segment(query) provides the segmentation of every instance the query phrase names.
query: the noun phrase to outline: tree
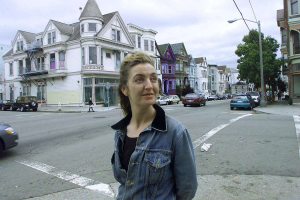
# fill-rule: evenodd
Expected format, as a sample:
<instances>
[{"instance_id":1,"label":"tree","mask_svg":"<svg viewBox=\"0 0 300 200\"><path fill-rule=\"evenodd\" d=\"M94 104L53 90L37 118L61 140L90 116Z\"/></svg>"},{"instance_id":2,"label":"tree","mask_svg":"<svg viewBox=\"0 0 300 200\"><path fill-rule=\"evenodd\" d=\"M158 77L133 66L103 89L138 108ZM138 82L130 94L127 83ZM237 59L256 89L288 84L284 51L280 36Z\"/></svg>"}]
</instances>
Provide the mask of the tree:
<instances>
[{"instance_id":1,"label":"tree","mask_svg":"<svg viewBox=\"0 0 300 200\"><path fill-rule=\"evenodd\" d=\"M261 86L260 69L260 61L259 38L259 34L257 30L251 30L248 35L245 35L242 40L244 43L238 45L235 54L240 57L237 61L238 63L239 76L237 77L241 80L245 80L249 83L254 83L257 90ZM280 59L276 59L277 52L279 47L278 41L270 36L264 38L264 34L261 34L262 44L262 48L264 79L264 85L268 84L270 89L272 87L272 93L274 97L274 90L276 83L276 79L280 78L279 77L280 71L281 62L282 63Z\"/></svg>"}]
</instances>

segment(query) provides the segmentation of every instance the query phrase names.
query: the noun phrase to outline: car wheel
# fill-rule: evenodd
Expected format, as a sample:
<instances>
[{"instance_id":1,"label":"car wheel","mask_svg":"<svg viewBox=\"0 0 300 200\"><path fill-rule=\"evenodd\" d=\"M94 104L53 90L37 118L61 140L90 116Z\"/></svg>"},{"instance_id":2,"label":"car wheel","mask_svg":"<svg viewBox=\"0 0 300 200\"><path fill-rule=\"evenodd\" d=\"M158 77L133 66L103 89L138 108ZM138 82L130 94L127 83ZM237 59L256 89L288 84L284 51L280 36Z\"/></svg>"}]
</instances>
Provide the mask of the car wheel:
<instances>
[{"instance_id":1,"label":"car wheel","mask_svg":"<svg viewBox=\"0 0 300 200\"><path fill-rule=\"evenodd\" d=\"M250 110L253 110L253 105L251 105L250 108Z\"/></svg>"},{"instance_id":2,"label":"car wheel","mask_svg":"<svg viewBox=\"0 0 300 200\"><path fill-rule=\"evenodd\" d=\"M21 112L25 112L25 108L22 106L20 110Z\"/></svg>"},{"instance_id":3,"label":"car wheel","mask_svg":"<svg viewBox=\"0 0 300 200\"><path fill-rule=\"evenodd\" d=\"M206 106L206 102L204 102L203 105Z\"/></svg>"},{"instance_id":4,"label":"car wheel","mask_svg":"<svg viewBox=\"0 0 300 200\"><path fill-rule=\"evenodd\" d=\"M233 109L233 107L229 107L231 108L232 111Z\"/></svg>"},{"instance_id":5,"label":"car wheel","mask_svg":"<svg viewBox=\"0 0 300 200\"><path fill-rule=\"evenodd\" d=\"M4 150L4 146L1 140L0 141L0 153Z\"/></svg>"},{"instance_id":6,"label":"car wheel","mask_svg":"<svg viewBox=\"0 0 300 200\"><path fill-rule=\"evenodd\" d=\"M179 104L179 101L177 101L177 104Z\"/></svg>"},{"instance_id":7,"label":"car wheel","mask_svg":"<svg viewBox=\"0 0 300 200\"><path fill-rule=\"evenodd\" d=\"M3 105L1 109L3 111L5 111L5 109Z\"/></svg>"},{"instance_id":8,"label":"car wheel","mask_svg":"<svg viewBox=\"0 0 300 200\"><path fill-rule=\"evenodd\" d=\"M185 107L188 105L184 104L184 108Z\"/></svg>"},{"instance_id":9,"label":"car wheel","mask_svg":"<svg viewBox=\"0 0 300 200\"><path fill-rule=\"evenodd\" d=\"M34 108L33 111L37 111L37 108Z\"/></svg>"}]
</instances>

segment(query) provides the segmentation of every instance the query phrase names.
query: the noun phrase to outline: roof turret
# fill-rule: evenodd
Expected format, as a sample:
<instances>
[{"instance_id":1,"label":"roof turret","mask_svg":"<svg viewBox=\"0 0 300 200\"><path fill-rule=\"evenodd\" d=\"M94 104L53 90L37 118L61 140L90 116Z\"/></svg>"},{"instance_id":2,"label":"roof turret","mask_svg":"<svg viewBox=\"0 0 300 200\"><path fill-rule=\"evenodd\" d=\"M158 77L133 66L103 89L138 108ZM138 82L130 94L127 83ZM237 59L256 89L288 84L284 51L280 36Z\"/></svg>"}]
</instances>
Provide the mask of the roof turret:
<instances>
[{"instance_id":1,"label":"roof turret","mask_svg":"<svg viewBox=\"0 0 300 200\"><path fill-rule=\"evenodd\" d=\"M80 21L84 19L98 19L102 21L103 21L103 17L101 12L97 4L96 0L88 0L81 14L79 19Z\"/></svg>"}]
</instances>

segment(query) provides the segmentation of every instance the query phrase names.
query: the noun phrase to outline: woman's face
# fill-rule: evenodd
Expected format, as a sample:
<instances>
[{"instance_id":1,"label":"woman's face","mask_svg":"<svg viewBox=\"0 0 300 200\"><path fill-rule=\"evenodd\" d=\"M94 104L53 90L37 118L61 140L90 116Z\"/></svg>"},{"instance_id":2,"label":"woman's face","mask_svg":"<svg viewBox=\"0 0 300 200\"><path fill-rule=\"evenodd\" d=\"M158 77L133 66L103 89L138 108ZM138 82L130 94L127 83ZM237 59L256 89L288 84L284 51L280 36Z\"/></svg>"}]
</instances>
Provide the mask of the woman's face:
<instances>
[{"instance_id":1,"label":"woman's face","mask_svg":"<svg viewBox=\"0 0 300 200\"><path fill-rule=\"evenodd\" d=\"M129 97L130 103L132 107L136 106L137 107L143 107L153 105L156 101L158 93L159 88L158 84L158 80L156 72L154 68L151 64L146 63L144 64L139 64L130 68L129 73L127 87L122 89L122 91L124 95Z\"/></svg>"}]
</instances>

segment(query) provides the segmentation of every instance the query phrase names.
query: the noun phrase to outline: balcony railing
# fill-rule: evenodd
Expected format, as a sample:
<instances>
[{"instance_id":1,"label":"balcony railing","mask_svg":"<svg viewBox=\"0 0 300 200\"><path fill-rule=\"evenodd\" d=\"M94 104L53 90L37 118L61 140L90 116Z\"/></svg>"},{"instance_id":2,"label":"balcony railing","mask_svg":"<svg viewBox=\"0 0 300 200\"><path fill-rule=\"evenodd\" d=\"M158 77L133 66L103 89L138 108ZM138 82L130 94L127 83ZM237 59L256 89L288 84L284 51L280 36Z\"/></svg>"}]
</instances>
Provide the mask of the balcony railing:
<instances>
[{"instance_id":1,"label":"balcony railing","mask_svg":"<svg viewBox=\"0 0 300 200\"><path fill-rule=\"evenodd\" d=\"M27 44L27 48L24 48L24 52L25 51L29 49L37 48L41 48L42 44L41 41L34 41L32 42L30 43L32 44Z\"/></svg>"},{"instance_id":2,"label":"balcony railing","mask_svg":"<svg viewBox=\"0 0 300 200\"><path fill-rule=\"evenodd\" d=\"M104 70L104 66L102 65L84 65L83 67L82 65L82 70L96 70L103 71Z\"/></svg>"},{"instance_id":3,"label":"balcony railing","mask_svg":"<svg viewBox=\"0 0 300 200\"><path fill-rule=\"evenodd\" d=\"M293 44L294 55L295 54L300 54L300 43L297 43Z\"/></svg>"}]
</instances>

